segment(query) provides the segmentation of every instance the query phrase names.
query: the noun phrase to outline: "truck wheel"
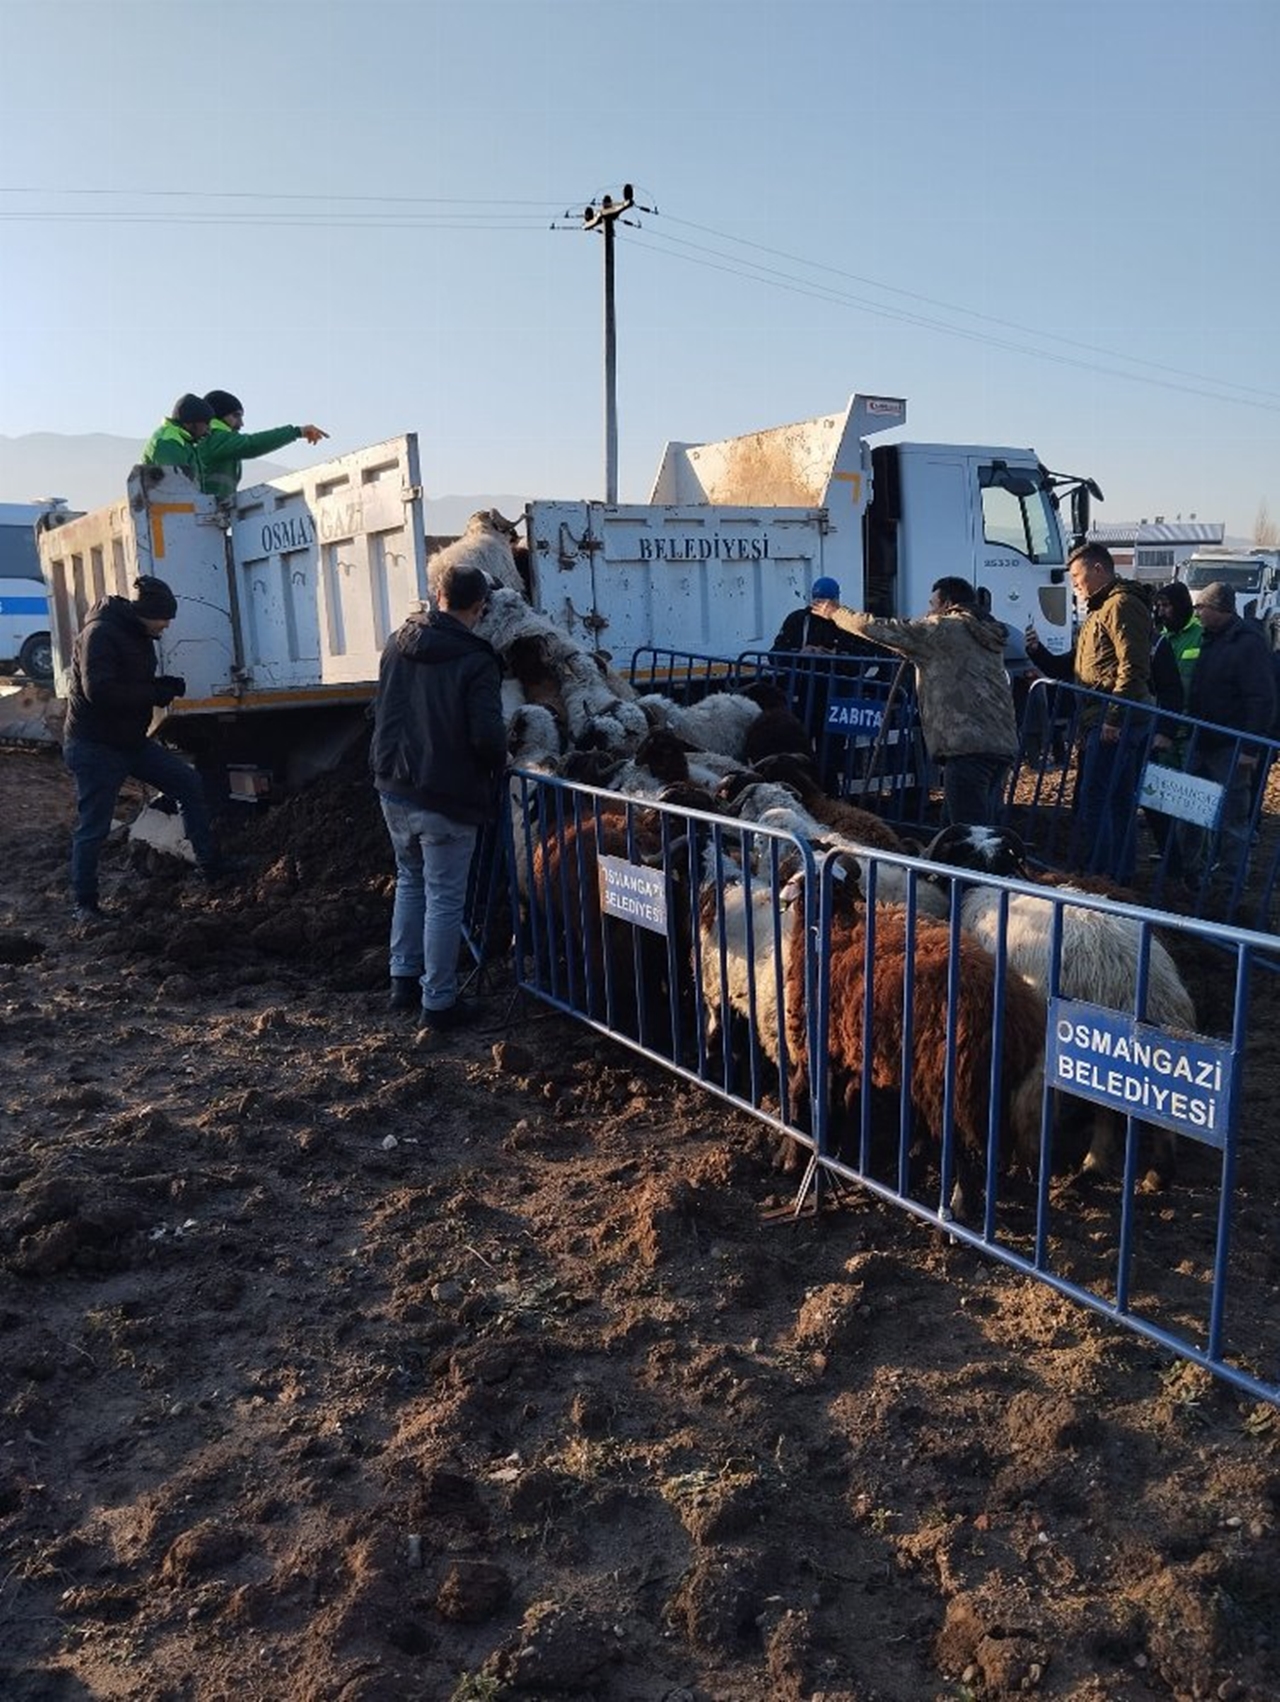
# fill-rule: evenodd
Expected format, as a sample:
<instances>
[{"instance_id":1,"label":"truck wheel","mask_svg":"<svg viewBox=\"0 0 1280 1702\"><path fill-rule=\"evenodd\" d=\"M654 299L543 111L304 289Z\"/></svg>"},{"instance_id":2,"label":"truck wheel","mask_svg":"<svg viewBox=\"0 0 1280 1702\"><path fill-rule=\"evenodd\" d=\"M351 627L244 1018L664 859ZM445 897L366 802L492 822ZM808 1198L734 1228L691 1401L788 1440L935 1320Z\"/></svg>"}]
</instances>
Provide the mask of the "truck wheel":
<instances>
[{"instance_id":1,"label":"truck wheel","mask_svg":"<svg viewBox=\"0 0 1280 1702\"><path fill-rule=\"evenodd\" d=\"M53 680L54 670L51 637L49 633L38 633L30 636L22 646L19 656L19 667L31 679L44 682Z\"/></svg>"}]
</instances>

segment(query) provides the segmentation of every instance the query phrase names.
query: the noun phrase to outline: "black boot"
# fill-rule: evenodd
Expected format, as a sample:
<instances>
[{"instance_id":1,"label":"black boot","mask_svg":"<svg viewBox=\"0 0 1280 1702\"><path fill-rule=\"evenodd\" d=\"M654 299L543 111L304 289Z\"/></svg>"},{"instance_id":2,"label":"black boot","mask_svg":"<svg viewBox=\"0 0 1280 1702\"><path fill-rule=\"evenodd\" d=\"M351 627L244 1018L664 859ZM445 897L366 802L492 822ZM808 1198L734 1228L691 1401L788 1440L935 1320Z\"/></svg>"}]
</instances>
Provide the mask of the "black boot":
<instances>
[{"instance_id":1,"label":"black boot","mask_svg":"<svg viewBox=\"0 0 1280 1702\"><path fill-rule=\"evenodd\" d=\"M390 1009L394 1011L414 1011L420 1009L421 999L420 981L418 977L392 977L388 1002Z\"/></svg>"}]
</instances>

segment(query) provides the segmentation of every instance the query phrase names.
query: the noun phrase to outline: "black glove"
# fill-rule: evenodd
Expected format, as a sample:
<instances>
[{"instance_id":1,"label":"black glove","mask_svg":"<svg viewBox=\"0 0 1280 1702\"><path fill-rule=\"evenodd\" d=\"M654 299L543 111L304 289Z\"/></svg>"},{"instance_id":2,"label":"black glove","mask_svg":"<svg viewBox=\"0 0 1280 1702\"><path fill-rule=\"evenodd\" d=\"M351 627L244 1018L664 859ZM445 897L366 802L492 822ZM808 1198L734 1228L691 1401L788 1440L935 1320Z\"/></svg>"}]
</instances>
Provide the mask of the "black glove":
<instances>
[{"instance_id":1,"label":"black glove","mask_svg":"<svg viewBox=\"0 0 1280 1702\"><path fill-rule=\"evenodd\" d=\"M180 676L159 675L154 682L155 701L158 706L163 707L168 706L173 700L186 694L186 681Z\"/></svg>"}]
</instances>

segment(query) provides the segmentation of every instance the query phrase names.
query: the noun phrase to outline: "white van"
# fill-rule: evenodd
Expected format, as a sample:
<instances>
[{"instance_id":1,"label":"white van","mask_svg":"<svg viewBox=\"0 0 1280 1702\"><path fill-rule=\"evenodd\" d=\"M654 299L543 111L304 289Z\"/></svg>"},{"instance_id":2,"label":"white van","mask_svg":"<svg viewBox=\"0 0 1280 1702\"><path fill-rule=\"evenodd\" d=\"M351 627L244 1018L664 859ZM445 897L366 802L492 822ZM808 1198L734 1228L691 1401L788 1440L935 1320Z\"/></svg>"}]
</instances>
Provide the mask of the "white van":
<instances>
[{"instance_id":1,"label":"white van","mask_svg":"<svg viewBox=\"0 0 1280 1702\"><path fill-rule=\"evenodd\" d=\"M52 683L54 671L49 597L42 577L37 542L37 531L72 516L63 498L52 498L38 503L0 503L0 669L16 670L40 684Z\"/></svg>"}]
</instances>

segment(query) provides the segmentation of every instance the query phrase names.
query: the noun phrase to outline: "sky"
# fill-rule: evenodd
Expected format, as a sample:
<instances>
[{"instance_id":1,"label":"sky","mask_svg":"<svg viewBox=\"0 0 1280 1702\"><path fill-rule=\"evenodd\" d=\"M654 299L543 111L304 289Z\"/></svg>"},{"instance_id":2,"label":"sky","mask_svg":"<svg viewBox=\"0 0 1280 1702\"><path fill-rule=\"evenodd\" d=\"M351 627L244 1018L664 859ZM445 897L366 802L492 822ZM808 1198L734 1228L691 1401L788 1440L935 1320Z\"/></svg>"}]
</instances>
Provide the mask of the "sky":
<instances>
[{"instance_id":1,"label":"sky","mask_svg":"<svg viewBox=\"0 0 1280 1702\"><path fill-rule=\"evenodd\" d=\"M247 403L247 429L314 421L338 453L416 430L426 496L483 490L572 499L605 495L603 237L585 227L584 209L631 183L643 208L615 226L619 497L646 501L666 440L706 441L843 409L854 391L907 398L906 439L1034 447L1051 469L1094 477L1106 496L1097 521L1198 515L1249 537L1263 507L1280 522L1280 341L1277 319L1277 0L643 0L0 0L0 434L104 432L145 439L183 390L231 389ZM317 458L304 448L273 457L299 466Z\"/></svg>"}]
</instances>

